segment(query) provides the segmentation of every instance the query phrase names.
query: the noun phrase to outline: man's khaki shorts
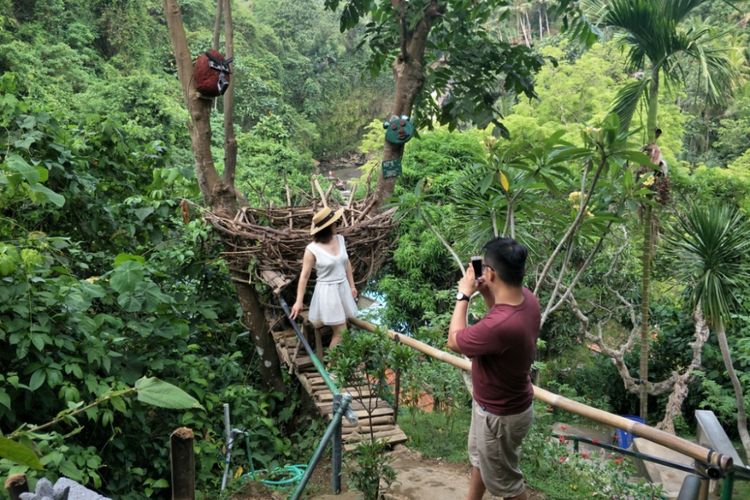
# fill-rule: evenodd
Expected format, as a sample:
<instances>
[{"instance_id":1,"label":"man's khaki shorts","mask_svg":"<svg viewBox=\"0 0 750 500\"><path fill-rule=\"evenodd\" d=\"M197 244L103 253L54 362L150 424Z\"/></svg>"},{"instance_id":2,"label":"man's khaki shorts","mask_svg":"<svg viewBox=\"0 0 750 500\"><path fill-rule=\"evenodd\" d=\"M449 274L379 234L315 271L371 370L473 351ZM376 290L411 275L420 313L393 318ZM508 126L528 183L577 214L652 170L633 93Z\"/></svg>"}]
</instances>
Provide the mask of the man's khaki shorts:
<instances>
[{"instance_id":1,"label":"man's khaki shorts","mask_svg":"<svg viewBox=\"0 0 750 500\"><path fill-rule=\"evenodd\" d=\"M521 494L525 487L522 473L519 467L521 443L533 424L533 405L520 414L501 416L495 415L484 410L474 400L468 442L469 456L471 465L479 469L484 485L492 495L502 497L512 497Z\"/></svg>"}]
</instances>

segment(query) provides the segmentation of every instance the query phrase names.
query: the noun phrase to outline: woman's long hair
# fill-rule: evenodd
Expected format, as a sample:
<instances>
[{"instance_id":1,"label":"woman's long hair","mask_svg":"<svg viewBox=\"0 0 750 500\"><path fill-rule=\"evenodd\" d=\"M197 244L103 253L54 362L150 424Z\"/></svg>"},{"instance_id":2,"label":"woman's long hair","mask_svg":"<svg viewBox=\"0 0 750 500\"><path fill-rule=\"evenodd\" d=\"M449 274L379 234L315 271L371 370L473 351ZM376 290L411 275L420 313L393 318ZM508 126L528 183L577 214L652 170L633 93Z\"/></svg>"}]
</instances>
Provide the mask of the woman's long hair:
<instances>
[{"instance_id":1,"label":"woman's long hair","mask_svg":"<svg viewBox=\"0 0 750 500\"><path fill-rule=\"evenodd\" d=\"M335 223L322 229L313 235L314 242L318 243L322 243L324 244L330 242L332 238L334 233L333 228L334 230Z\"/></svg>"}]
</instances>

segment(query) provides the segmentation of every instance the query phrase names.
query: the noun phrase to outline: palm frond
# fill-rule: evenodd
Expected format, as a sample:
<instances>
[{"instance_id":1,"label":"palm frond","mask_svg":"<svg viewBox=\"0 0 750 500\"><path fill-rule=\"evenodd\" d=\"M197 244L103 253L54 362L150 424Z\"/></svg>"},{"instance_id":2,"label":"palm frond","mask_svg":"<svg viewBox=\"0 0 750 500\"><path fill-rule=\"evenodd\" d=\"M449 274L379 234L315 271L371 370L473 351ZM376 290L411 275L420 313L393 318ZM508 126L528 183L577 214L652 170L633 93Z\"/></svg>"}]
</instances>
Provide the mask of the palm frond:
<instances>
[{"instance_id":1,"label":"palm frond","mask_svg":"<svg viewBox=\"0 0 750 500\"><path fill-rule=\"evenodd\" d=\"M585 46L589 47L602 37L602 32L599 26L601 19L602 13L606 11L606 0L583 0L579 1L565 0L560 0L551 11L551 17L556 18L561 18L562 22L562 32L567 34L572 40Z\"/></svg>"},{"instance_id":2,"label":"palm frond","mask_svg":"<svg viewBox=\"0 0 750 500\"><path fill-rule=\"evenodd\" d=\"M620 131L627 131L629 127L636 109L641 99L647 98L648 85L651 79L648 75L641 78L630 82L619 89L614 101L611 106L610 112L615 113L620 121Z\"/></svg>"},{"instance_id":3,"label":"palm frond","mask_svg":"<svg viewBox=\"0 0 750 500\"><path fill-rule=\"evenodd\" d=\"M665 17L659 3L653 0L613 0L606 14L603 19L603 23L608 26L620 29L626 33L625 38L628 45L639 47L639 51L643 52L652 61L661 60L667 52L669 39L675 30L675 24Z\"/></svg>"},{"instance_id":4,"label":"palm frond","mask_svg":"<svg viewBox=\"0 0 750 500\"><path fill-rule=\"evenodd\" d=\"M750 223L735 207L714 204L705 206L695 204L688 211L670 231L667 238L670 256L680 263L676 268L679 276L687 282L693 305L700 304L707 322L714 328L727 323L734 308L739 304L734 291L750 279Z\"/></svg>"},{"instance_id":5,"label":"palm frond","mask_svg":"<svg viewBox=\"0 0 750 500\"><path fill-rule=\"evenodd\" d=\"M712 104L721 103L724 97L730 94L737 79L738 73L728 56L728 50L725 45L720 45L718 39L719 35L713 33L708 29L691 28L682 35L684 47L681 52L690 59L698 66L701 79L702 91Z\"/></svg>"},{"instance_id":6,"label":"palm frond","mask_svg":"<svg viewBox=\"0 0 750 500\"><path fill-rule=\"evenodd\" d=\"M709 0L666 0L663 7L665 15L673 21L673 22L678 23L684 19L697 7L707 2Z\"/></svg>"}]
</instances>

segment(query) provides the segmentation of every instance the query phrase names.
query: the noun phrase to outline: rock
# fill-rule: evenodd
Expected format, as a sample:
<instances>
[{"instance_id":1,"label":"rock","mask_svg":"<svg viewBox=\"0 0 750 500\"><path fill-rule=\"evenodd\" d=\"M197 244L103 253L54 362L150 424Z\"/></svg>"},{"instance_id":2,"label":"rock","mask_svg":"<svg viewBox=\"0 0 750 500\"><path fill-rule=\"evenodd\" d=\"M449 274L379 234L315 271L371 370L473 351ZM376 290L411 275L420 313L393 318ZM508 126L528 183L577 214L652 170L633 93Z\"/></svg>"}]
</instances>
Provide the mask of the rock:
<instances>
[{"instance_id":1,"label":"rock","mask_svg":"<svg viewBox=\"0 0 750 500\"><path fill-rule=\"evenodd\" d=\"M35 492L31 493L22 493L20 496L21 500L112 500L101 495L70 479L64 477L59 479L53 486L49 480L45 478L40 479L37 483Z\"/></svg>"}]
</instances>

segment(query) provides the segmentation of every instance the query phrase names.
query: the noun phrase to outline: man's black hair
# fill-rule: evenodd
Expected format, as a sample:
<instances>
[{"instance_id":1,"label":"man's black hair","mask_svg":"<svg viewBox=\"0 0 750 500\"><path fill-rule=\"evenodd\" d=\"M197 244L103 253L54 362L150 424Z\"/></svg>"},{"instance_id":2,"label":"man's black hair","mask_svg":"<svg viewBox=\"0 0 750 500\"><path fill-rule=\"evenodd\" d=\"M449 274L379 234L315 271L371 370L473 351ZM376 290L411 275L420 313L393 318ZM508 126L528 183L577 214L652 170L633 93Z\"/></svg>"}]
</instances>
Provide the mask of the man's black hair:
<instances>
[{"instance_id":1,"label":"man's black hair","mask_svg":"<svg viewBox=\"0 0 750 500\"><path fill-rule=\"evenodd\" d=\"M528 252L525 246L518 243L514 239L507 237L497 237L486 243L483 248L485 259L485 263L495 270L502 281L512 286L521 286L525 273L525 264Z\"/></svg>"},{"instance_id":2,"label":"man's black hair","mask_svg":"<svg viewBox=\"0 0 750 500\"><path fill-rule=\"evenodd\" d=\"M314 241L318 243L328 243L331 239L333 235L333 229L334 223L317 232L313 236Z\"/></svg>"}]
</instances>

